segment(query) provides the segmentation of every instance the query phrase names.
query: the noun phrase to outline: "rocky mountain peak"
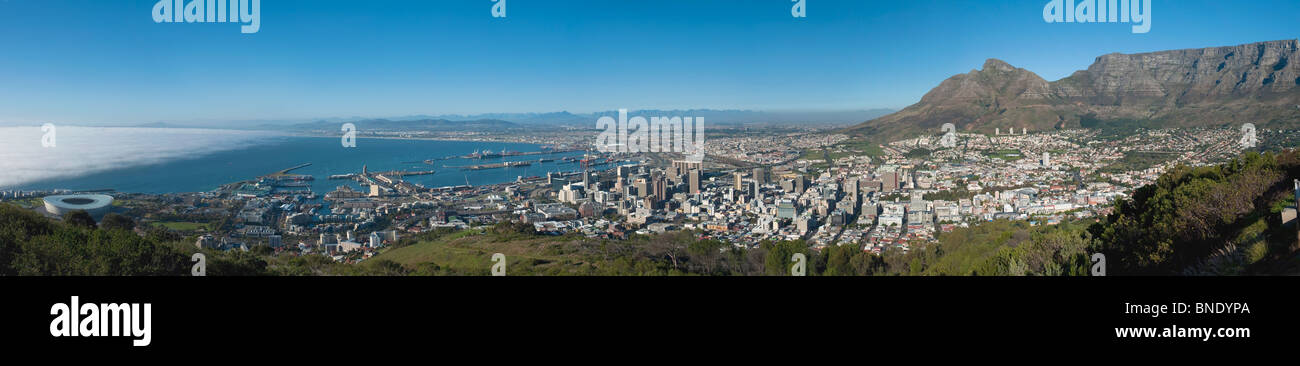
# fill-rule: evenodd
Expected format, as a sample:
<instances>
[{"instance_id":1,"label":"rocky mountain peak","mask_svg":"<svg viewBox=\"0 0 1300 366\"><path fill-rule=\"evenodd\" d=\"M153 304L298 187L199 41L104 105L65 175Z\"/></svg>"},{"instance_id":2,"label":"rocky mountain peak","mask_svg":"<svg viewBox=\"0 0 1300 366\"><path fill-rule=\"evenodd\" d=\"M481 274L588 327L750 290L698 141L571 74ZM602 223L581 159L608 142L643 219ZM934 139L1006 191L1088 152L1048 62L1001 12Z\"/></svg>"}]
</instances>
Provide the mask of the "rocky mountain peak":
<instances>
[{"instance_id":1,"label":"rocky mountain peak","mask_svg":"<svg viewBox=\"0 0 1300 366\"><path fill-rule=\"evenodd\" d=\"M1029 128L1037 130L1089 127L1119 123L1147 127L1174 127L1236 125L1249 122L1261 127L1300 128L1300 62L1300 41L1282 40L1230 46L1130 54L1113 53L1097 57L1092 65L1062 80L1048 82L1031 72L997 59L987 59L982 69L951 77L927 93L918 103L892 114L862 124L847 131L854 134L911 135L930 132L945 123L953 123L962 131L991 132L996 128Z\"/></svg>"}]
</instances>

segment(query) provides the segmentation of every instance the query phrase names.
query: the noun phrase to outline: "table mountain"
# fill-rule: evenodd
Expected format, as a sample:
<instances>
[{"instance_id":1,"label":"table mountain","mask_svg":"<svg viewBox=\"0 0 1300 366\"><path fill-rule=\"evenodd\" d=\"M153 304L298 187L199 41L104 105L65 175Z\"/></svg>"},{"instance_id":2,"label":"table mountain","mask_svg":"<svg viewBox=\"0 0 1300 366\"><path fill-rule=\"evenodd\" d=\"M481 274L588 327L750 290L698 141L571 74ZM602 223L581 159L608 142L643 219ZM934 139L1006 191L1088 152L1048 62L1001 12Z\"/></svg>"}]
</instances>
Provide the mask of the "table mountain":
<instances>
[{"instance_id":1,"label":"table mountain","mask_svg":"<svg viewBox=\"0 0 1300 366\"><path fill-rule=\"evenodd\" d=\"M1098 57L1088 69L1079 71L1064 79L1048 82L1032 72L995 59L987 60L981 69L951 77L927 93L919 102L900 111L847 129L853 135L889 138L920 134L938 134L943 123L953 123L962 132L993 133L995 128L1038 131L1064 128L1121 126L1170 127L1237 125L1250 122L1259 128L1300 128L1300 49L1295 39L1222 47L1166 51L1136 54L1110 54Z\"/></svg>"}]
</instances>

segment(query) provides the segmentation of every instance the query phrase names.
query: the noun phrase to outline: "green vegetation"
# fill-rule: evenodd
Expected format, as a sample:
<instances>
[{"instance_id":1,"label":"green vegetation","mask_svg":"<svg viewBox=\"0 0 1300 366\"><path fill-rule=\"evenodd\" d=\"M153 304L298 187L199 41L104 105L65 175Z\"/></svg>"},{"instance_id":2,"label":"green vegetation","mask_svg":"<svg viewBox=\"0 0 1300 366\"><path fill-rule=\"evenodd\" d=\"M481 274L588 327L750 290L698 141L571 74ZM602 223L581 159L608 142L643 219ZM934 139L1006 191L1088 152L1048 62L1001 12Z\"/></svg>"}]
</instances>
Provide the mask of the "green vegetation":
<instances>
[{"instance_id":1,"label":"green vegetation","mask_svg":"<svg viewBox=\"0 0 1300 366\"><path fill-rule=\"evenodd\" d=\"M123 229L100 230L95 228L93 219L88 227L81 217L85 212L68 213L69 219L76 220L77 224L56 222L30 211L8 204L0 204L0 275L86 275L99 276L162 275L179 275L189 272L189 258L167 247L159 245L156 237L144 237Z\"/></svg>"},{"instance_id":2,"label":"green vegetation","mask_svg":"<svg viewBox=\"0 0 1300 366\"><path fill-rule=\"evenodd\" d=\"M864 141L849 141L838 144L837 146L848 151L857 153L853 155L863 155L875 158L883 156L885 153L880 144Z\"/></svg>"},{"instance_id":3,"label":"green vegetation","mask_svg":"<svg viewBox=\"0 0 1300 366\"><path fill-rule=\"evenodd\" d=\"M806 160L824 160L826 157L826 150L812 149L810 150L805 150L802 154L799 159Z\"/></svg>"},{"instance_id":4,"label":"green vegetation","mask_svg":"<svg viewBox=\"0 0 1300 366\"><path fill-rule=\"evenodd\" d=\"M1080 115L1080 127L1087 129L1094 129L1100 131L1095 139L1104 140L1113 140L1120 139L1130 136L1145 127L1154 127L1163 125L1163 122L1152 120L1122 119L1100 119L1094 114L1089 113L1085 115Z\"/></svg>"},{"instance_id":5,"label":"green vegetation","mask_svg":"<svg viewBox=\"0 0 1300 366\"><path fill-rule=\"evenodd\" d=\"M1001 220L963 228L939 236L939 243L921 246L905 254L886 253L889 274L910 275L988 275L1005 276L1042 275L1049 276L1072 275L1085 275L1088 267L1085 251L1088 244L1086 233L1081 225L1067 224L1047 226L1030 226L1027 222Z\"/></svg>"},{"instance_id":6,"label":"green vegetation","mask_svg":"<svg viewBox=\"0 0 1300 366\"><path fill-rule=\"evenodd\" d=\"M1020 160L1020 159L1025 158L1020 150L1012 149L1003 149L985 153L988 157L996 159L1000 159L1008 162Z\"/></svg>"},{"instance_id":7,"label":"green vegetation","mask_svg":"<svg viewBox=\"0 0 1300 366\"><path fill-rule=\"evenodd\" d=\"M1121 159L1100 169L1099 172L1114 173L1119 173L1144 170L1169 161L1177 157L1177 153L1157 152L1126 152Z\"/></svg>"},{"instance_id":8,"label":"green vegetation","mask_svg":"<svg viewBox=\"0 0 1300 366\"><path fill-rule=\"evenodd\" d=\"M1251 152L1225 165L1195 168L1180 166L1161 176L1155 184L1136 189L1131 200L1119 202L1114 213L1088 230L1095 239L1090 250L1106 253L1109 267L1118 273L1133 274L1217 274L1294 273L1296 266L1296 230L1294 226L1283 227L1278 214L1292 196L1292 180L1300 176L1300 153L1290 151L1277 154L1272 153L1260 154Z\"/></svg>"},{"instance_id":9,"label":"green vegetation","mask_svg":"<svg viewBox=\"0 0 1300 366\"><path fill-rule=\"evenodd\" d=\"M911 150L903 155L907 158L916 159L920 159L927 158L931 156L934 151L926 148L917 148Z\"/></svg>"}]
</instances>

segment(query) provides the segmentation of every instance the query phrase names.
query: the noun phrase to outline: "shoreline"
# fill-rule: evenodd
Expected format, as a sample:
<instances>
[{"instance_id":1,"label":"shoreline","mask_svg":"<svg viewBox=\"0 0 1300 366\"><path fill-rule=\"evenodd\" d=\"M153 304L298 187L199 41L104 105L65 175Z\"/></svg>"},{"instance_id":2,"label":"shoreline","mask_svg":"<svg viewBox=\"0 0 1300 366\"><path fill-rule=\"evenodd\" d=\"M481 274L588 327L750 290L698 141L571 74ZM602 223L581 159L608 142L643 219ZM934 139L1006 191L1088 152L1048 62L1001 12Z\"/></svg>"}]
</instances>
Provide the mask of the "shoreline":
<instances>
[{"instance_id":1,"label":"shoreline","mask_svg":"<svg viewBox=\"0 0 1300 366\"><path fill-rule=\"evenodd\" d=\"M68 185L85 184L79 181L86 177L140 168L151 165L159 165L174 164L178 161L204 158L217 154L236 152L246 149L241 148L214 152L200 156L191 156L159 163L120 167L76 176L32 181L1 187L0 190L7 191L34 192L67 191L73 192L110 191L123 194L147 194L152 195L205 193L229 184L254 180L259 177L274 173L269 171L247 176L239 176L229 181L215 181L207 183L213 187L205 189L171 190L147 191L125 190L118 187L113 187L109 184L90 186L79 188L69 188ZM517 141L485 141L408 137L368 136L357 139L422 141L439 142L475 142L491 144L526 144L540 152L545 144ZM267 138L337 138L337 136L329 136L289 133L278 133ZM320 180L327 180L328 176L337 172L326 172L314 177ZM488 186L510 182L506 181L482 184L473 186ZM452 152L453 156L460 156L469 152ZM249 132L246 130L223 130L219 131ZM431 158L423 155L419 160ZM301 161L286 166L307 162Z\"/></svg>"}]
</instances>

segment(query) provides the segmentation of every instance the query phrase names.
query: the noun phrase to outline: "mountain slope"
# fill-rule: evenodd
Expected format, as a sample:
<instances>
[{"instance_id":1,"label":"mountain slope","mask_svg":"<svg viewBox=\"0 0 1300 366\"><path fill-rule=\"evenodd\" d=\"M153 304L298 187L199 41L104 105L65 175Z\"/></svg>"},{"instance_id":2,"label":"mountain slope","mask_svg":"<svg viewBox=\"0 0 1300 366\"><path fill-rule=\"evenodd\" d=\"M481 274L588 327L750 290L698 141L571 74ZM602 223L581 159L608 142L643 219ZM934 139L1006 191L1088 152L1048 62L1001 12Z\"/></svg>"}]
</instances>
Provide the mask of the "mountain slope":
<instances>
[{"instance_id":1,"label":"mountain slope","mask_svg":"<svg viewBox=\"0 0 1300 366\"><path fill-rule=\"evenodd\" d=\"M1098 57L1090 67L1061 80L1049 82L1031 72L995 59L988 60L981 69L951 77L929 92L919 102L896 113L872 120L846 130L849 134L885 137L937 133L944 123L954 123L959 131L992 133L995 128L1041 130L1139 123L1147 127L1177 127L1253 123L1259 127L1296 127L1300 124L1300 47L1295 39L1255 43L1237 46L1180 50L1135 54L1110 54Z\"/></svg>"}]
</instances>

